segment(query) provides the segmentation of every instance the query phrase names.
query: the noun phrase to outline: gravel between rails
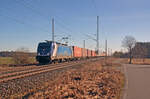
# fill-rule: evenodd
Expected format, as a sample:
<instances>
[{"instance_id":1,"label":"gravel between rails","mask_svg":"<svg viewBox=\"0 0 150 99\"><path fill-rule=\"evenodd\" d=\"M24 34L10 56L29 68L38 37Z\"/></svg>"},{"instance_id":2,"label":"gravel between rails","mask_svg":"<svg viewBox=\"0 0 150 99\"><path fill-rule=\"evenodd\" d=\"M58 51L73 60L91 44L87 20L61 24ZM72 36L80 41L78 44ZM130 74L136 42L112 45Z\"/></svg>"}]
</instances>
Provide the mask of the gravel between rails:
<instances>
[{"instance_id":1,"label":"gravel between rails","mask_svg":"<svg viewBox=\"0 0 150 99\"><path fill-rule=\"evenodd\" d=\"M0 80L0 84L2 82L10 81L8 80L18 79L29 76L36 75L37 74L46 72L59 69L68 67L78 65L83 63L85 62L80 62L79 64L78 62L73 64L72 63L70 64L62 65L60 64L59 66L55 66L51 67L51 66L39 69L36 70L26 71L15 73L11 75L6 76L6 79L4 75L3 79Z\"/></svg>"},{"instance_id":2,"label":"gravel between rails","mask_svg":"<svg viewBox=\"0 0 150 99\"><path fill-rule=\"evenodd\" d=\"M33 66L27 66L19 67L15 67L1 66L0 69L0 75L14 72L25 70L36 68L39 68L35 65L31 65Z\"/></svg>"},{"instance_id":3,"label":"gravel between rails","mask_svg":"<svg viewBox=\"0 0 150 99\"><path fill-rule=\"evenodd\" d=\"M44 70L53 69L55 67L61 67L66 65L77 64L79 63L77 62L75 62L71 63L73 62L69 63L57 64L50 66L52 65L48 66L50 65L42 66L38 67L40 68L26 69L21 71L11 72L13 73L8 73L1 75L0 76L0 80L1 78L0 83L2 80L3 79L10 78L10 77L19 75L23 75L29 73L41 71L43 70L44 72Z\"/></svg>"},{"instance_id":4,"label":"gravel between rails","mask_svg":"<svg viewBox=\"0 0 150 99\"><path fill-rule=\"evenodd\" d=\"M22 65L15 67L14 65L13 67L3 66L0 67L0 75L6 74L10 73L23 71L28 70L34 69L38 68L36 69L45 67L49 66L52 66L57 65L59 64L33 64L35 65L23 66ZM66 63L62 63L60 64L64 64Z\"/></svg>"},{"instance_id":5,"label":"gravel between rails","mask_svg":"<svg viewBox=\"0 0 150 99\"><path fill-rule=\"evenodd\" d=\"M55 70L48 72L41 73L36 75L29 76L24 78L18 79L16 79L9 81L1 83L0 84L0 97L3 99L5 98L8 99L11 97L17 96L18 97L17 95L19 94L23 94L22 95L33 90L38 89L41 87L42 87L43 84L49 81L54 79L56 76L61 74L65 71L71 68L80 68L81 65L76 65L78 66L72 66L68 67Z\"/></svg>"},{"instance_id":6,"label":"gravel between rails","mask_svg":"<svg viewBox=\"0 0 150 99\"><path fill-rule=\"evenodd\" d=\"M9 73L12 73L24 71L35 69L43 68L51 66L51 67L54 66L62 64L63 65L73 63L79 62L77 61L71 61L73 62L65 63L67 62L62 63L50 64L38 64L34 65L30 66L32 65L28 66L24 66L10 67L4 67L6 66L0 67L0 75L1 75L0 77L1 79L1 76L6 75L12 75Z\"/></svg>"}]
</instances>

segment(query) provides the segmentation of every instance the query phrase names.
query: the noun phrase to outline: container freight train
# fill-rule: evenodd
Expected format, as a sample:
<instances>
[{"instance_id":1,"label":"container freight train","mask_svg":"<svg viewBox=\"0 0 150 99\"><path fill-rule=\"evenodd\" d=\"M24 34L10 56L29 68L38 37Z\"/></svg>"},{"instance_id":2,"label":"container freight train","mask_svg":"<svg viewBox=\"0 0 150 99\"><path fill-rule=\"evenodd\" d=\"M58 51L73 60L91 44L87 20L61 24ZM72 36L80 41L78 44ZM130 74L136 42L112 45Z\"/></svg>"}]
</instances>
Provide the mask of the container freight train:
<instances>
[{"instance_id":1,"label":"container freight train","mask_svg":"<svg viewBox=\"0 0 150 99\"><path fill-rule=\"evenodd\" d=\"M50 41L45 41L47 42L42 42L38 44L37 53L36 60L40 63L49 63L54 62L58 61L56 62L69 61L76 60L87 58L95 57L96 55L95 51L94 51L87 49L82 48L75 46L68 46L64 44L59 43Z\"/></svg>"}]
</instances>

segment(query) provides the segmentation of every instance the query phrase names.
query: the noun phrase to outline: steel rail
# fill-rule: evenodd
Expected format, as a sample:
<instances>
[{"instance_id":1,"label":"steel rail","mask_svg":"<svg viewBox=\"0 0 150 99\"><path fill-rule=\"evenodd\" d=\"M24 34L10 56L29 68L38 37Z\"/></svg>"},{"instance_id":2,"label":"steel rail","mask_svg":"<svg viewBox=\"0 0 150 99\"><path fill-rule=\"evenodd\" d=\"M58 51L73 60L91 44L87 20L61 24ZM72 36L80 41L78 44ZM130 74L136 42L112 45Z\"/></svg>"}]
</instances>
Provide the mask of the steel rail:
<instances>
[{"instance_id":1,"label":"steel rail","mask_svg":"<svg viewBox=\"0 0 150 99\"><path fill-rule=\"evenodd\" d=\"M73 62L66 64L60 64L52 66L46 66L45 68L35 69L29 71L28 69L28 71L24 71L13 73L7 74L9 75L4 75L0 76L0 83L5 82L11 80L22 78L29 76L30 76L42 73L46 72L60 69L68 67L72 67L73 66L82 64L86 62L90 62L93 60L86 60L82 61L79 61Z\"/></svg>"},{"instance_id":2,"label":"steel rail","mask_svg":"<svg viewBox=\"0 0 150 99\"><path fill-rule=\"evenodd\" d=\"M2 78L6 78L6 77L14 76L14 75L24 74L30 72L38 71L38 70L44 70L44 69L52 68L57 66L62 66L62 65L69 65L69 64L72 64L72 62L71 63L65 63L65 64L45 65L45 66L42 66L38 68L33 68L31 69L30 67L29 69L24 69L20 71L15 71L11 73L5 73L6 74L0 75L0 79L2 79ZM73 63L74 63L74 62Z\"/></svg>"}]
</instances>

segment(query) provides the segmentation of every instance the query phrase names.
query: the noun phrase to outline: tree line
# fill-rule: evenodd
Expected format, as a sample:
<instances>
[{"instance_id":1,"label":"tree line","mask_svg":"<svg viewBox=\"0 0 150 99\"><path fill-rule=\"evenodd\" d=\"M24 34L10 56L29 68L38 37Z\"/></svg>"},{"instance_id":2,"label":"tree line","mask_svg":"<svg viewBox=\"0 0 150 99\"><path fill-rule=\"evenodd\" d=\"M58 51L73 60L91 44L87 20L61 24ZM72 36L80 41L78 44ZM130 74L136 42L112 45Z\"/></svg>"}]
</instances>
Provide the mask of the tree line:
<instances>
[{"instance_id":1,"label":"tree line","mask_svg":"<svg viewBox=\"0 0 150 99\"><path fill-rule=\"evenodd\" d=\"M0 57L13 57L15 54L20 53L19 51L1 51L0 53ZM31 52L33 53L29 52L23 52L24 54L28 54L29 57L35 57L36 55L36 53Z\"/></svg>"},{"instance_id":2,"label":"tree line","mask_svg":"<svg viewBox=\"0 0 150 99\"><path fill-rule=\"evenodd\" d=\"M22 47L23 48L20 48L15 51L1 51L0 53L0 57L11 57L13 60L15 64L29 64L33 62L36 56L36 53L31 52L33 53L29 52L30 51L26 48Z\"/></svg>"}]
</instances>

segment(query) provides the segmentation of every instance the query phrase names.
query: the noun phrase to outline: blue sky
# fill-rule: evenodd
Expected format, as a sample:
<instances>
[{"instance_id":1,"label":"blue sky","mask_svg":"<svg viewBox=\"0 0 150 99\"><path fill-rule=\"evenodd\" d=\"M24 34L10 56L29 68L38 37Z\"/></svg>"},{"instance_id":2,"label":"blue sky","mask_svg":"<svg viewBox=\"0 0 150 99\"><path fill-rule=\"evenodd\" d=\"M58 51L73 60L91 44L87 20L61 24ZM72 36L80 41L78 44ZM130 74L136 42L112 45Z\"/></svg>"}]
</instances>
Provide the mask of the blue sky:
<instances>
[{"instance_id":1,"label":"blue sky","mask_svg":"<svg viewBox=\"0 0 150 99\"><path fill-rule=\"evenodd\" d=\"M86 41L86 47L88 48L95 49L96 43L88 38L86 34L93 36L96 34L96 16L98 15L100 18L100 49L104 51L104 44L106 37L108 40L108 47L114 50L122 50L121 43L122 39L127 35L131 35L136 38L137 41L150 41L149 36L150 38L150 5L149 7L150 1L148 0L0 0L0 51L15 50L21 47L27 47L31 51L36 51L37 44L42 41L47 40L51 40L51 21L53 17L55 20L55 30L56 40L60 40L61 37L71 35L71 44L76 45L82 47L84 38Z\"/></svg>"}]
</instances>

